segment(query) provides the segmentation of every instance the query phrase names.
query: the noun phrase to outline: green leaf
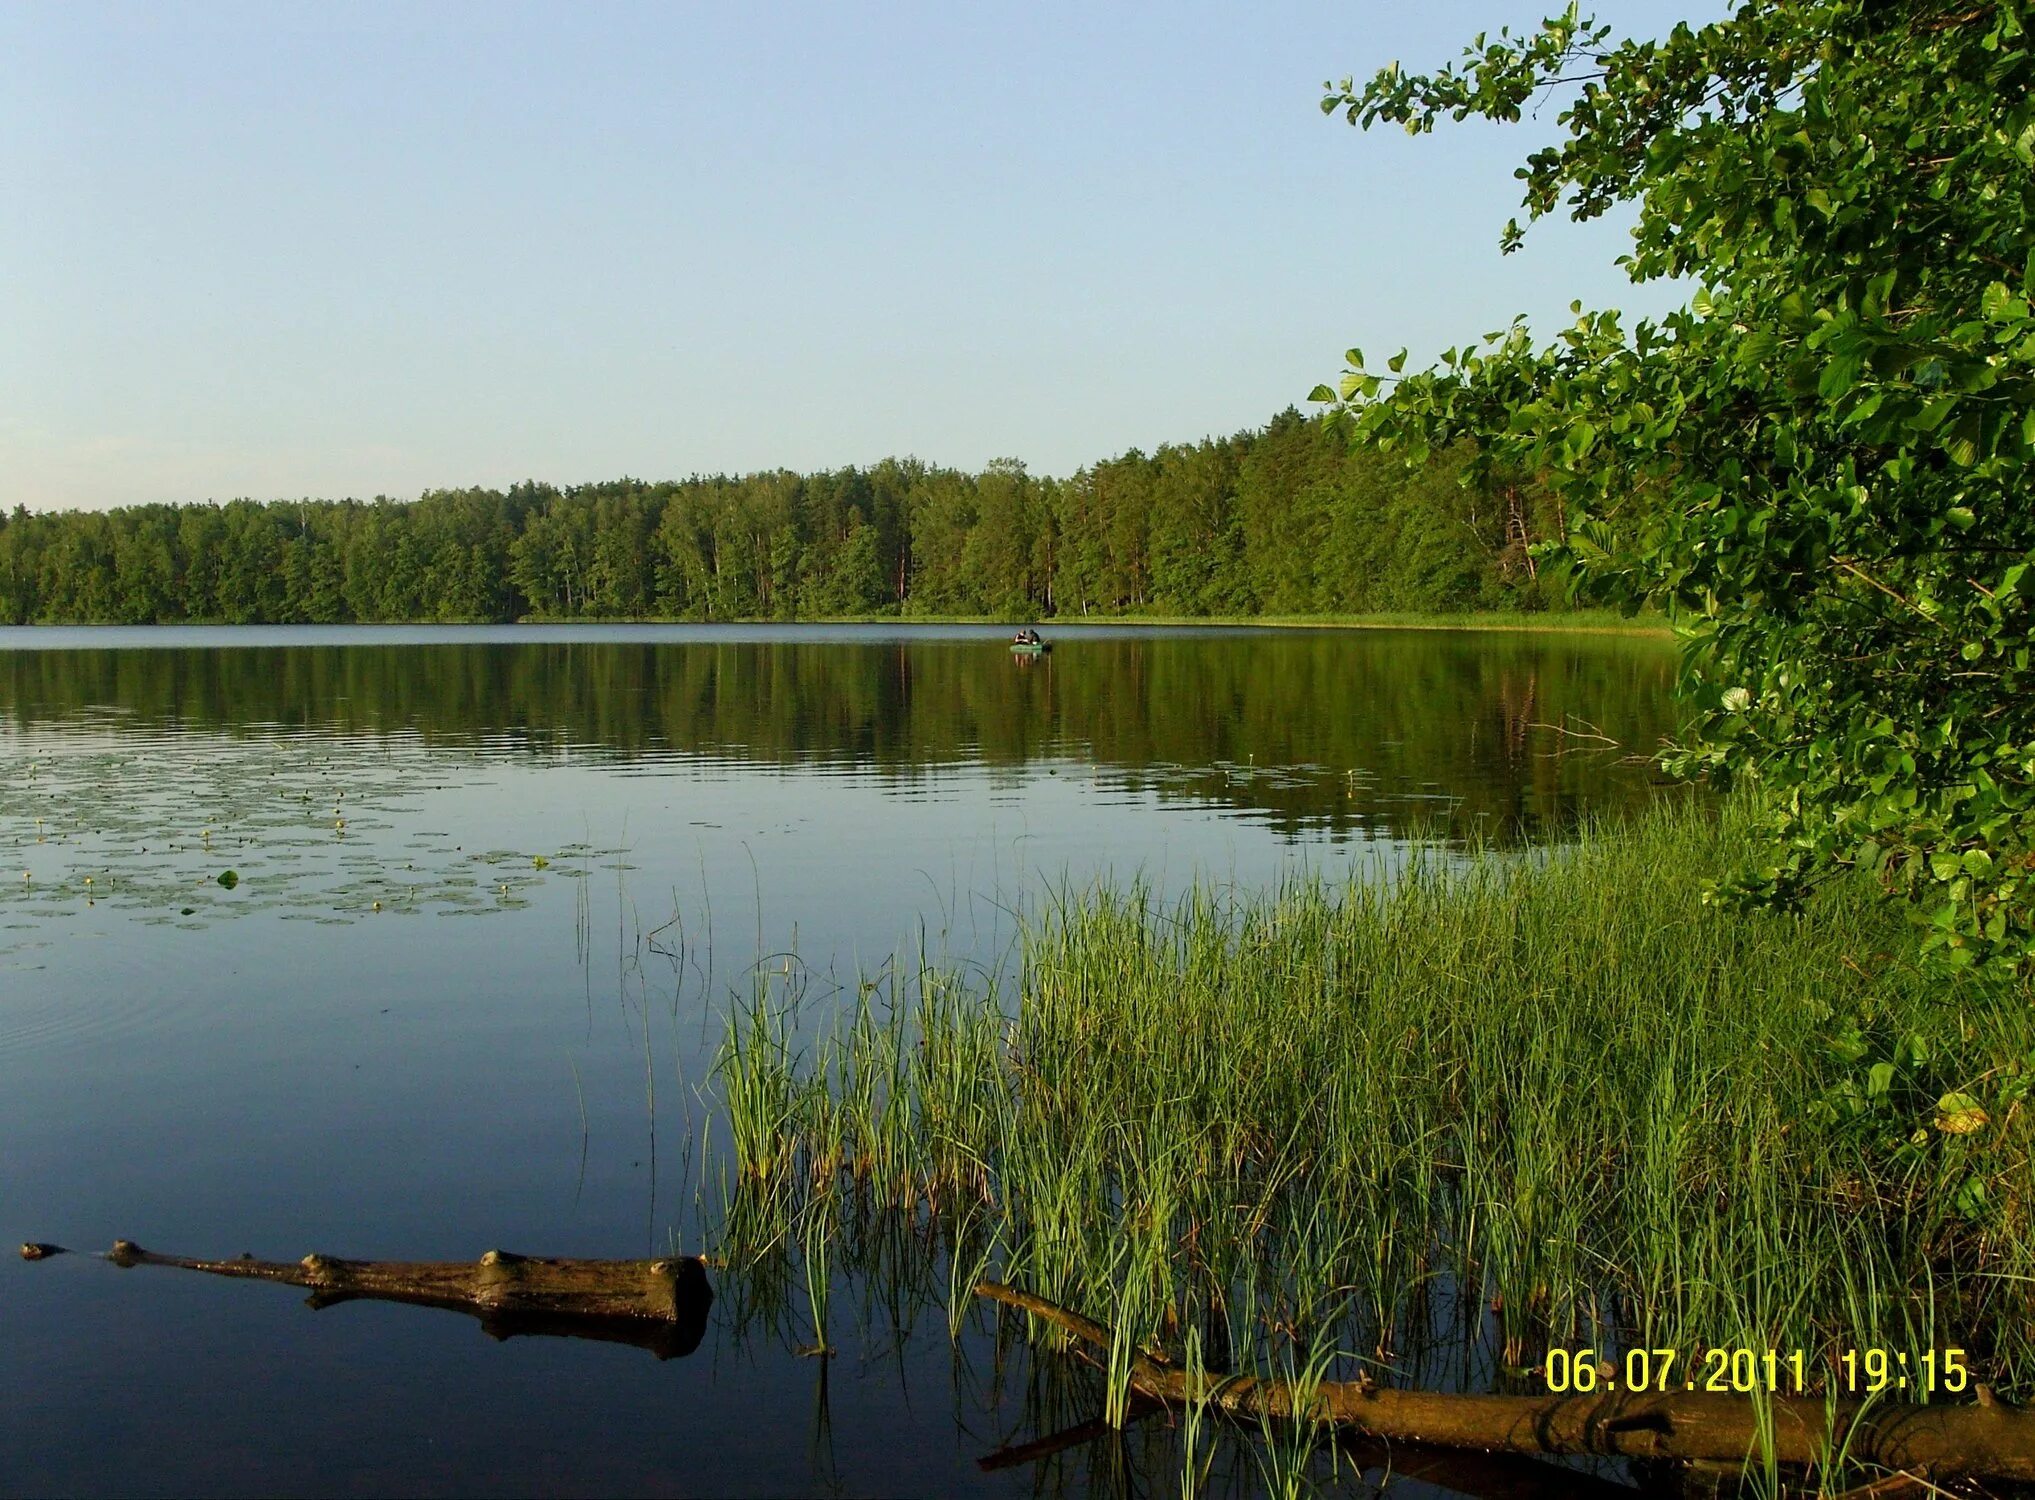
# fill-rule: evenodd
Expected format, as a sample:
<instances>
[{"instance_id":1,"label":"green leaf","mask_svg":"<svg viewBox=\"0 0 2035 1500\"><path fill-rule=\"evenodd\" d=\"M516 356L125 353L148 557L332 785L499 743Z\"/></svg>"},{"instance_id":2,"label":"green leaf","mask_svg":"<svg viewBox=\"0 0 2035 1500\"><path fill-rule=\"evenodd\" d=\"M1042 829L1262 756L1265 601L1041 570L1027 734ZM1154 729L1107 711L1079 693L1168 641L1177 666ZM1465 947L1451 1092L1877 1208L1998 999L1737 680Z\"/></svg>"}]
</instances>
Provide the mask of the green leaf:
<instances>
[{"instance_id":1,"label":"green leaf","mask_svg":"<svg viewBox=\"0 0 2035 1500\"><path fill-rule=\"evenodd\" d=\"M1989 1123L1988 1116L1976 1098L1965 1092L1947 1092L1937 1099L1934 1123L1936 1129L1946 1134L1965 1135L1974 1133Z\"/></svg>"},{"instance_id":2,"label":"green leaf","mask_svg":"<svg viewBox=\"0 0 2035 1500\"><path fill-rule=\"evenodd\" d=\"M1965 1177L1960 1184L1954 1196L1953 1205L1959 1216L1967 1220L1980 1219L1988 1213L1990 1205L1987 1183L1983 1177L1973 1174Z\"/></svg>"},{"instance_id":3,"label":"green leaf","mask_svg":"<svg viewBox=\"0 0 2035 1500\"><path fill-rule=\"evenodd\" d=\"M1824 402L1829 403L1839 400L1853 388L1862 368L1862 359L1853 353L1836 357L1825 365L1817 385L1817 393Z\"/></svg>"},{"instance_id":4,"label":"green leaf","mask_svg":"<svg viewBox=\"0 0 2035 1500\"><path fill-rule=\"evenodd\" d=\"M1943 444L1944 450L1954 464L1967 468L1978 461L1979 441L1982 435L1982 415L1977 412L1971 412L1961 418L1950 436Z\"/></svg>"},{"instance_id":5,"label":"green leaf","mask_svg":"<svg viewBox=\"0 0 2035 1500\"><path fill-rule=\"evenodd\" d=\"M1933 432L1939 427L1959 403L1960 397L1955 393L1936 396L1924 404L1918 413L1909 419L1909 426L1921 432Z\"/></svg>"}]
</instances>

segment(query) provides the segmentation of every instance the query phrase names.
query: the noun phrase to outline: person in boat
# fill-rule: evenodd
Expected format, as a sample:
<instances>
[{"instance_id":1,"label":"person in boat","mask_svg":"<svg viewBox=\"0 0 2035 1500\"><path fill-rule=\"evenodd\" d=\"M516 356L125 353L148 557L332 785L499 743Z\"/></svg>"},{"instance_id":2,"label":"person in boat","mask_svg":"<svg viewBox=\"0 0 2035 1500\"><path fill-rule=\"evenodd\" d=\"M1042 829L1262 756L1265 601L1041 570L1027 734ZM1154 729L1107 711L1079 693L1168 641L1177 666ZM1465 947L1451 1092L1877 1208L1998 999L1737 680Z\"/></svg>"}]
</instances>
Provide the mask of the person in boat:
<instances>
[{"instance_id":1,"label":"person in boat","mask_svg":"<svg viewBox=\"0 0 2035 1500\"><path fill-rule=\"evenodd\" d=\"M1040 644L1041 638L1036 630L1028 627L1020 630L1014 638L1013 644L1020 645L1035 645Z\"/></svg>"}]
</instances>

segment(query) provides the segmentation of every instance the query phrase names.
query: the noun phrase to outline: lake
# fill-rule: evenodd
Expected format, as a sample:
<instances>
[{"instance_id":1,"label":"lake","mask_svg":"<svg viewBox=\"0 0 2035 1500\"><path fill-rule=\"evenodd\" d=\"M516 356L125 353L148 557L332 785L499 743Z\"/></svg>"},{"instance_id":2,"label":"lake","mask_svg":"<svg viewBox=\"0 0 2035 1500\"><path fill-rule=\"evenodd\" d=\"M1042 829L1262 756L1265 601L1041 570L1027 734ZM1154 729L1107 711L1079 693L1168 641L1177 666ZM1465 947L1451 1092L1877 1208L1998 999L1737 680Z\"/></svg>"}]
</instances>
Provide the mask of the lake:
<instances>
[{"instance_id":1,"label":"lake","mask_svg":"<svg viewBox=\"0 0 2035 1500\"><path fill-rule=\"evenodd\" d=\"M495 1245L537 1254L627 1257L701 1250L717 1199L711 1071L727 1001L758 968L797 966L819 1008L903 951L1007 973L1018 915L1095 880L1266 885L1303 875L1387 880L1412 839L1534 848L1653 795L1648 753L1674 730L1672 648L1657 638L1468 632L1056 627L1049 656L1015 658L997 628L878 626L0 629L0 1236L102 1250L119 1236L175 1254L468 1259ZM796 1333L741 1285L721 1284L698 1349L665 1362L638 1348L538 1337L491 1342L465 1317L372 1302L309 1313L297 1292L68 1256L0 1265L0 1491L83 1492L1021 1493L1178 1487L1166 1418L1032 1462L984 1471L978 1459L1096 1415L1094 1378L971 1321L952 1342L940 1298L843 1280L832 1361L800 1358ZM1575 1474L1466 1456L1436 1478L1469 1493L1570 1493ZM1260 1483L1248 1441L1219 1453L1216 1488L1247 1494Z\"/></svg>"}]
</instances>

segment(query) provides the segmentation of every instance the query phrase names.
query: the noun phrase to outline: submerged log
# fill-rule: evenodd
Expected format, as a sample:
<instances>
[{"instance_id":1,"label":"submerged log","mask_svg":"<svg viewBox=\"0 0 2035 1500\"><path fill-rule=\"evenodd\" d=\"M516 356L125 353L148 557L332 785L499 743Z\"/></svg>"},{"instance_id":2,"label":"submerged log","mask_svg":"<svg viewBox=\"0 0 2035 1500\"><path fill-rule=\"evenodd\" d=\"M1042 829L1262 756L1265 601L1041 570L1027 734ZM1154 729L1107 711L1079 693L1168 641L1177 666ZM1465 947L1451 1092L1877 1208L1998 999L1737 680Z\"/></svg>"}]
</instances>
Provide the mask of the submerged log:
<instances>
[{"instance_id":1,"label":"submerged log","mask_svg":"<svg viewBox=\"0 0 2035 1500\"><path fill-rule=\"evenodd\" d=\"M1454 1494L1485 1500L1632 1500L1634 1489L1577 1471L1548 1465L1536 1457L1428 1447L1401 1441L1388 1443L1346 1427L1337 1434L1343 1456L1362 1470L1377 1470L1399 1481L1425 1481ZM1038 1463L1092 1443L1121 1438L1123 1432L1098 1416L1021 1444L1007 1446L977 1460L979 1469L989 1472ZM1166 1408L1163 1402L1134 1390L1127 1418L1132 1424Z\"/></svg>"},{"instance_id":2,"label":"submerged log","mask_svg":"<svg viewBox=\"0 0 2035 1500\"><path fill-rule=\"evenodd\" d=\"M1105 1438L1119 1436L1122 1430L1099 1416L1063 1428L1021 1444L1007 1445L977 1460L978 1468L987 1472L1031 1465L1065 1452ZM1133 1392L1126 1425L1140 1421L1150 1415L1166 1409L1164 1403L1154 1398Z\"/></svg>"},{"instance_id":3,"label":"submerged log","mask_svg":"<svg viewBox=\"0 0 2035 1500\"><path fill-rule=\"evenodd\" d=\"M665 1359L691 1354L702 1338L713 1294L702 1261L691 1256L651 1260L542 1259L491 1249L476 1262L359 1261L312 1254L297 1262L264 1261L248 1256L223 1261L161 1255L121 1239L105 1257L119 1267L160 1266L224 1276L271 1281L311 1289L308 1304L315 1310L357 1300L390 1301L457 1311L478 1318L484 1331L498 1339L529 1335L572 1337L631 1344Z\"/></svg>"},{"instance_id":4,"label":"submerged log","mask_svg":"<svg viewBox=\"0 0 2035 1500\"><path fill-rule=\"evenodd\" d=\"M1140 1351L1128 1372L1133 1390L1174 1405L1206 1405L1237 1416L1311 1420L1390 1441L1540 1455L1604 1455L1653 1460L1740 1463L1769 1454L1781 1466L1814 1467L1840 1452L1850 1464L1997 1480L2035 1481L2035 1415L1985 1397L1973 1405L1916 1405L1773 1395L1766 1424L1750 1397L1693 1392L1623 1392L1554 1396L1477 1395L1397 1390L1362 1382L1321 1382L1303 1396L1291 1384L1245 1376L1194 1373ZM1000 1283L982 1281L976 1295L1022 1310L1084 1342L1110 1348L1111 1329L1054 1303Z\"/></svg>"}]
</instances>

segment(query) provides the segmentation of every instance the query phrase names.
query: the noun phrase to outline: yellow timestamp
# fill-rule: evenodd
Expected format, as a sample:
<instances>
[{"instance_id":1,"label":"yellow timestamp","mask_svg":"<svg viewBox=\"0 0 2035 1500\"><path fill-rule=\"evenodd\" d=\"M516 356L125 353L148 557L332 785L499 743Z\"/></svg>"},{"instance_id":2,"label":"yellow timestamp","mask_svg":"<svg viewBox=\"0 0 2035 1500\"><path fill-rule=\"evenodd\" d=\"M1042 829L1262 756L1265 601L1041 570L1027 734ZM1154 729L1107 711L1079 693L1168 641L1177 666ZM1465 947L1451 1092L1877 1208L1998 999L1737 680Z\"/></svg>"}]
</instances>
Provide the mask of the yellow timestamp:
<instances>
[{"instance_id":1,"label":"yellow timestamp","mask_svg":"<svg viewBox=\"0 0 2035 1500\"><path fill-rule=\"evenodd\" d=\"M1801 1350L1711 1348L1688 1360L1677 1350L1633 1347L1614 1360L1592 1349L1550 1351L1541 1371L1551 1394L1633 1391L1803 1394L1823 1384L1823 1368ZM1905 1390L1925 1395L1961 1393L1971 1388L1971 1372L1962 1348L1910 1352L1880 1348L1842 1350L1828 1363L1829 1383L1853 1395Z\"/></svg>"}]
</instances>

